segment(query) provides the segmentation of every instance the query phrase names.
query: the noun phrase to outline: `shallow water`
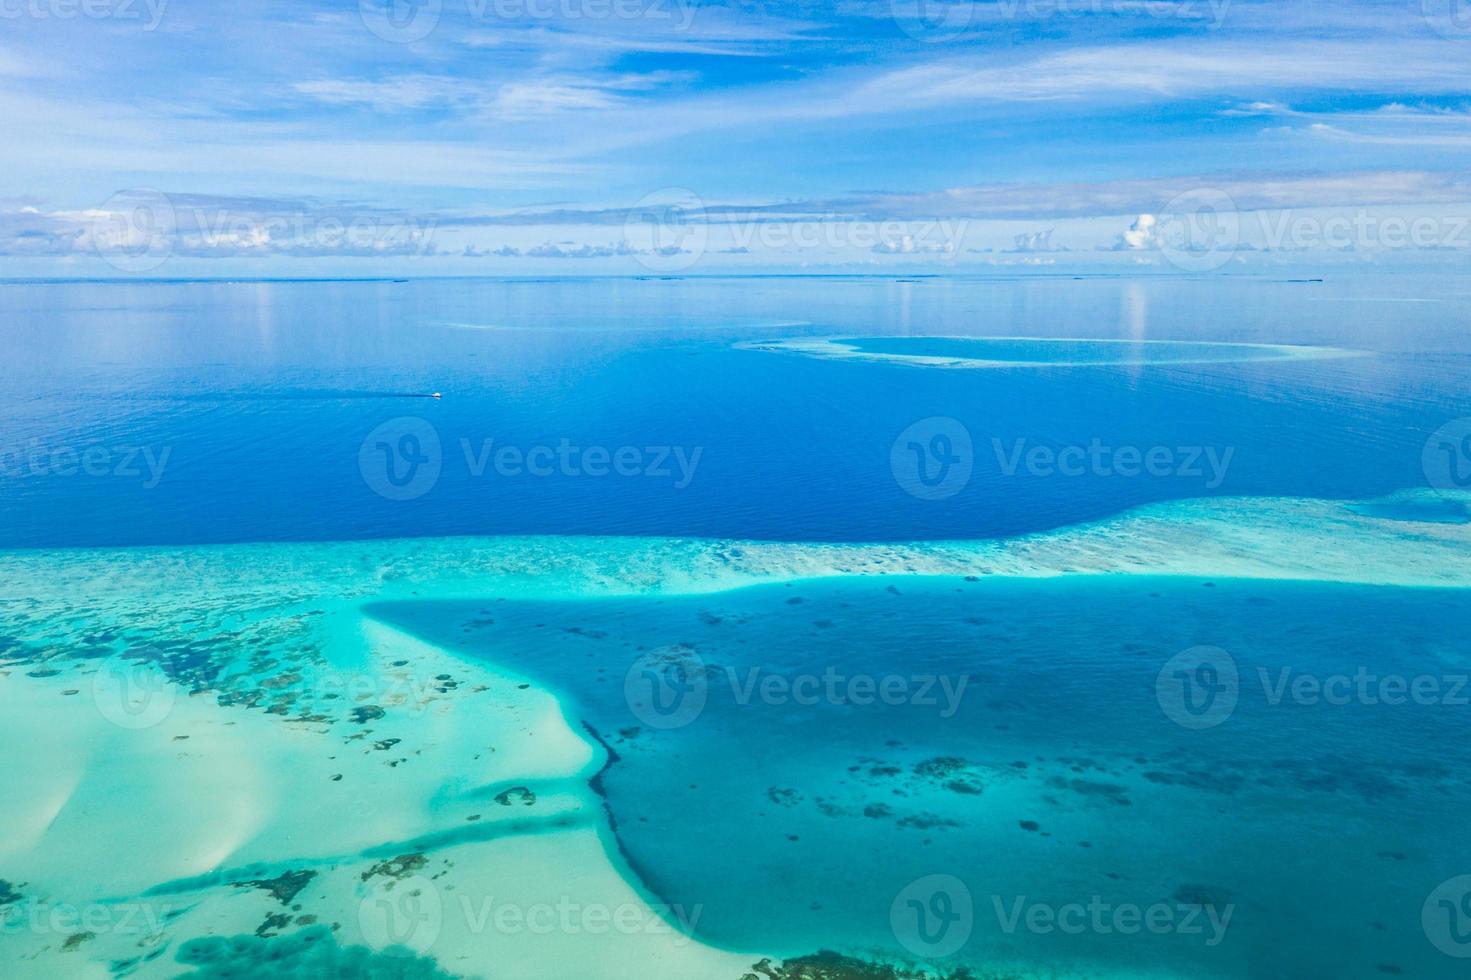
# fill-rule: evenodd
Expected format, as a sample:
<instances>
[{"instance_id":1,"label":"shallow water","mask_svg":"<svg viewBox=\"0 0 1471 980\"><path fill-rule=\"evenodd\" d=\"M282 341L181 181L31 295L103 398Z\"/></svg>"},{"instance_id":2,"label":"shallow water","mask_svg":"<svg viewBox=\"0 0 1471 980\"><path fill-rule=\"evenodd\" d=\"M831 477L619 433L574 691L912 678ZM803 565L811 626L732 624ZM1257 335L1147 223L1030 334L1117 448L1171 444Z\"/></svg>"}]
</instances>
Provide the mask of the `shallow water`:
<instances>
[{"instance_id":1,"label":"shallow water","mask_svg":"<svg viewBox=\"0 0 1471 980\"><path fill-rule=\"evenodd\" d=\"M1471 657L1441 627L1471 614L1467 592L1131 576L1122 579L801 581L699 597L565 602L415 603L372 606L370 613L444 646L485 657L564 693L576 712L618 756L601 781L632 867L667 901L704 907L700 937L731 947L807 953L815 936L846 951L914 955L890 920L891 901L911 882L941 870L964 882L974 906L961 959L981 968L1005 963L1032 970L1118 968L1202 976L1376 976L1400 968L1413 975L1450 975L1419 929L1422 897L1471 858L1457 819L1471 798L1467 753L1460 746ZM1219 933L1144 935L1007 931L1015 903L1086 904L1095 897L1110 905L1211 904L1228 919ZM1206 730L1176 724L1155 691L1162 667L1178 650L1215 646L1239 673L1239 699L1228 716ZM1361 667L1374 690L1384 677L1463 677L1461 691L1442 685L1443 704L1339 704L1293 697L1297 679L1350 675ZM650 663L672 662L697 683L701 706L662 718L625 694Z\"/></svg>"}]
</instances>

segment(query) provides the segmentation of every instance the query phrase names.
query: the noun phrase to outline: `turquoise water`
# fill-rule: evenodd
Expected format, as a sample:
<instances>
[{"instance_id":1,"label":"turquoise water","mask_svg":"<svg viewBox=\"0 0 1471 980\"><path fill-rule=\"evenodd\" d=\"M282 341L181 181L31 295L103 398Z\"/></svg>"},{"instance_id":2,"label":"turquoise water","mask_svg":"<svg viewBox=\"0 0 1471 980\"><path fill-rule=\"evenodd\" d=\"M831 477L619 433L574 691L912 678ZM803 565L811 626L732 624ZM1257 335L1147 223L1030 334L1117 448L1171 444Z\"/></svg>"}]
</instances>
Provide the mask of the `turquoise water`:
<instances>
[{"instance_id":1,"label":"turquoise water","mask_svg":"<svg viewBox=\"0 0 1471 980\"><path fill-rule=\"evenodd\" d=\"M1466 591L1128 576L1034 581L951 578L799 581L699 597L558 602L400 603L368 610L431 641L503 664L565 694L573 712L617 755L601 782L628 861L655 892L674 903L703 904L700 937L730 947L809 953L815 938L846 951L911 956L890 920L891 901L912 881L941 871L966 883L975 907L960 960L982 968L1005 962L1039 972L1117 968L1201 976L1453 976L1449 963L1425 942L1418 913L1425 894L1471 860L1460 817L1471 798L1464 753L1466 645L1444 631L1471 614ZM1095 896L1109 905L1210 904L1229 919L1221 933L1142 935L1008 932L996 905L1088 903ZM1160 669L1177 651L1204 644L1228 651L1240 675L1238 705L1219 726L1197 731L1172 722L1155 693ZM1445 704L1342 704L1272 695L1301 676L1324 678L1361 669L1370 677L1461 677L1440 687ZM674 658L703 679L704 707L672 728L655 726L626 700L625 675L651 655ZM897 678L889 703L851 680ZM806 690L795 679L831 671L840 676Z\"/></svg>"}]
</instances>

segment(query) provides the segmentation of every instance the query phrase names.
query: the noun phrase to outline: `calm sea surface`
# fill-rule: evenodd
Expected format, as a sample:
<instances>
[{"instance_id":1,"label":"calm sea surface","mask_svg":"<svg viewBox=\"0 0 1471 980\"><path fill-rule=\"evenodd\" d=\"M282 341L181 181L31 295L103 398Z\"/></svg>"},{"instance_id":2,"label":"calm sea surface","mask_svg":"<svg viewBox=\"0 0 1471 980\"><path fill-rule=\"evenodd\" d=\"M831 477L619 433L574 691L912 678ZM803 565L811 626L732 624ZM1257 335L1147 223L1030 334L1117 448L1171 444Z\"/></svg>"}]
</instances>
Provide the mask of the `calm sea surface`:
<instances>
[{"instance_id":1,"label":"calm sea surface","mask_svg":"<svg viewBox=\"0 0 1471 980\"><path fill-rule=\"evenodd\" d=\"M1471 284L1437 278L1343 276L1328 282L1034 278L1015 280L794 279L48 284L0 285L0 413L0 548L511 533L673 535L803 540L887 540L1011 535L1098 518L1144 502L1218 494L1367 498L1426 483L1421 453L1431 432L1471 411ZM1326 360L1285 359L953 371L745 349L735 344L820 336L871 337L874 351L913 353L926 335L1277 343L1350 348L1373 356ZM970 439L969 472L939 497L895 478L896 459L916 446L941 479L937 419L955 420ZM1069 475L1047 465L1047 453L1097 445L1099 455ZM1170 451L1153 471L1111 464L1118 449ZM1043 354L1061 360L1078 345L1061 345Z\"/></svg>"}]
</instances>

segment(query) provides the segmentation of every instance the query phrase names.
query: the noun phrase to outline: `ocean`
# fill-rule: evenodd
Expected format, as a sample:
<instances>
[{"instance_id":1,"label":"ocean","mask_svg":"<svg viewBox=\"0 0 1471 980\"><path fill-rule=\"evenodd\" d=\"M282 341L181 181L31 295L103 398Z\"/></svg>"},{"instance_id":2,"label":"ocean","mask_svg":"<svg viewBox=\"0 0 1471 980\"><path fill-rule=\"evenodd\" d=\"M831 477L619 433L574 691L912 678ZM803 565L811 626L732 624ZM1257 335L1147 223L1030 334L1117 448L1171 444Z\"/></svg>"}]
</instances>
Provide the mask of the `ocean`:
<instances>
[{"instance_id":1,"label":"ocean","mask_svg":"<svg viewBox=\"0 0 1471 980\"><path fill-rule=\"evenodd\" d=\"M1456 977L1471 954L1471 852L1460 829L1471 786L1462 735L1471 707L1471 418L1471 284L1453 277L1339 273L1330 277L799 277L261 282L16 282L0 284L2 438L0 442L0 736L13 746L0 798L15 832L0 850L0 959L22 976L226 976L246 963L282 975L742 977Z\"/></svg>"}]
</instances>

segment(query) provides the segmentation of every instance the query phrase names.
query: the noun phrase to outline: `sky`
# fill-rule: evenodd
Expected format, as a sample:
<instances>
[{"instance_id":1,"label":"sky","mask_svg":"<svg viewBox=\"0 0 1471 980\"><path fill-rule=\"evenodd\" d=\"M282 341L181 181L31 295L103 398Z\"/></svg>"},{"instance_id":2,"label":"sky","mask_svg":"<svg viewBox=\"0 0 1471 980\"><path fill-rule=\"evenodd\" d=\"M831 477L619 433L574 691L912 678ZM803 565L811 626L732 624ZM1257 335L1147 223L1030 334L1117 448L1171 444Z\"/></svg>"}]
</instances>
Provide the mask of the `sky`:
<instances>
[{"instance_id":1,"label":"sky","mask_svg":"<svg viewBox=\"0 0 1471 980\"><path fill-rule=\"evenodd\" d=\"M1004 266L1139 266L1203 273L1284 257L1360 262L1407 256L1471 256L1471 7L1460 0L987 0L835 0L825 3L776 0L259 0L0 0L0 276L472 275L985 270Z\"/></svg>"}]
</instances>

